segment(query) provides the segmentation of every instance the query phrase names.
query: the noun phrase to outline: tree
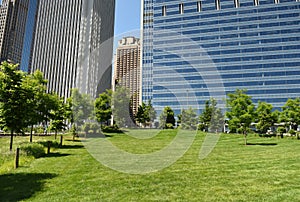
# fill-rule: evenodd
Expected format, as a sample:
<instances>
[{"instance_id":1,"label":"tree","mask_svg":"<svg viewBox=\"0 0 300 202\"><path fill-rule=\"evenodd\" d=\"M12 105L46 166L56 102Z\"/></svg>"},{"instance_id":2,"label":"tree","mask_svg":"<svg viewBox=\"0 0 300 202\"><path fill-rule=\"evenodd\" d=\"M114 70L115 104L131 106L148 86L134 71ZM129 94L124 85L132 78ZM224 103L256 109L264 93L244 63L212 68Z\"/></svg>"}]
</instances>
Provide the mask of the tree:
<instances>
[{"instance_id":1,"label":"tree","mask_svg":"<svg viewBox=\"0 0 300 202\"><path fill-rule=\"evenodd\" d=\"M99 99L98 97L95 101L95 113L97 121L102 125L103 121L104 123L105 121L108 126L108 122L111 118L112 112L111 103L112 105L112 91L110 90L108 90L99 95Z\"/></svg>"},{"instance_id":2,"label":"tree","mask_svg":"<svg viewBox=\"0 0 300 202\"><path fill-rule=\"evenodd\" d=\"M25 121L26 121L28 126L31 126L30 135L30 142L32 142L32 136L33 126L36 124L43 122L48 122L49 120L50 115L50 111L54 109L56 102L57 96L53 94L47 94L46 91L46 86L47 82L44 78L42 72L38 71L37 71L32 74L27 75L23 80L22 84L22 88L27 92L27 101L26 108L22 109L27 112L26 113L26 117Z\"/></svg>"},{"instance_id":3,"label":"tree","mask_svg":"<svg viewBox=\"0 0 300 202\"><path fill-rule=\"evenodd\" d=\"M81 94L78 89L72 89L72 93L71 97L67 100L66 109L66 118L67 116L71 123L71 132L73 135L73 141L75 138L77 129L81 126L87 121L94 118L93 115L94 107L93 102L89 94Z\"/></svg>"},{"instance_id":4,"label":"tree","mask_svg":"<svg viewBox=\"0 0 300 202\"><path fill-rule=\"evenodd\" d=\"M212 115L210 127L210 131L215 132L217 133L222 131L223 130L224 122L224 116L221 110L221 109L214 107L212 111Z\"/></svg>"},{"instance_id":5,"label":"tree","mask_svg":"<svg viewBox=\"0 0 300 202\"><path fill-rule=\"evenodd\" d=\"M135 123L132 111L132 102L129 89L128 89L125 87L121 86L117 86L114 92L113 91L112 102L112 106L113 106L112 110L113 114L113 118L117 125L120 127L132 126L136 124Z\"/></svg>"},{"instance_id":6,"label":"tree","mask_svg":"<svg viewBox=\"0 0 300 202\"><path fill-rule=\"evenodd\" d=\"M149 100L147 105L143 102L142 101L142 105L139 106L138 111L135 117L136 122L143 124L144 128L148 122L149 123L150 123L154 121L156 117L156 112L152 105L151 100Z\"/></svg>"},{"instance_id":7,"label":"tree","mask_svg":"<svg viewBox=\"0 0 300 202\"><path fill-rule=\"evenodd\" d=\"M173 128L175 124L174 111L170 108L172 107L166 106L163 111L160 115L160 126L158 127L165 129Z\"/></svg>"},{"instance_id":8,"label":"tree","mask_svg":"<svg viewBox=\"0 0 300 202\"><path fill-rule=\"evenodd\" d=\"M142 101L142 105L139 106L138 109L137 113L135 117L135 120L139 123L141 123L145 128L146 122L148 122L150 119L149 114L147 112L147 107L145 103L143 102Z\"/></svg>"},{"instance_id":9,"label":"tree","mask_svg":"<svg viewBox=\"0 0 300 202\"><path fill-rule=\"evenodd\" d=\"M149 122L151 123L155 120L157 115L155 110L152 104L152 101L150 100L148 100L147 111L147 113L149 117Z\"/></svg>"},{"instance_id":10,"label":"tree","mask_svg":"<svg viewBox=\"0 0 300 202\"><path fill-rule=\"evenodd\" d=\"M282 113L280 115L280 121L283 122L288 126L292 129L296 130L298 125L300 125L300 98L295 98L297 99L288 99L286 103L283 107L282 109L283 109Z\"/></svg>"},{"instance_id":11,"label":"tree","mask_svg":"<svg viewBox=\"0 0 300 202\"><path fill-rule=\"evenodd\" d=\"M215 132L222 131L222 129L224 122L224 117L222 113L221 109L217 108L217 102L215 99L211 98L210 100L206 101L204 110L200 116L199 115L200 128L205 130L208 131L208 129L211 131Z\"/></svg>"},{"instance_id":12,"label":"tree","mask_svg":"<svg viewBox=\"0 0 300 202\"><path fill-rule=\"evenodd\" d=\"M210 125L211 120L212 108L213 104L211 107L211 100L207 100L205 103L205 107L203 111L199 117L199 121L201 125L201 129L205 129L203 130L207 131Z\"/></svg>"},{"instance_id":13,"label":"tree","mask_svg":"<svg viewBox=\"0 0 300 202\"><path fill-rule=\"evenodd\" d=\"M194 109L192 109L191 107L186 110L183 109L181 115L181 128L187 130L195 130L197 127L197 114Z\"/></svg>"},{"instance_id":14,"label":"tree","mask_svg":"<svg viewBox=\"0 0 300 202\"><path fill-rule=\"evenodd\" d=\"M50 114L51 119L50 126L50 130L54 130L55 132L55 140L57 136L57 132L60 131L65 130L66 126L65 122L66 122L67 117L66 116L66 107L63 99L60 99L57 95L56 101L56 105L54 109L50 112L51 116Z\"/></svg>"},{"instance_id":15,"label":"tree","mask_svg":"<svg viewBox=\"0 0 300 202\"><path fill-rule=\"evenodd\" d=\"M262 133L266 133L270 127L274 125L275 122L276 124L278 117L278 111L272 112L273 107L272 105L265 102L259 102L258 106L256 110L257 118L257 123L256 128Z\"/></svg>"},{"instance_id":16,"label":"tree","mask_svg":"<svg viewBox=\"0 0 300 202\"><path fill-rule=\"evenodd\" d=\"M12 150L13 142L13 138L14 132L22 132L22 129L26 127L25 121L26 113L27 112L22 109L26 109L27 99L28 94L25 89L22 88L22 81L25 75L23 72L17 70L18 65L10 64L4 61L0 66L0 128L10 130L11 134L10 145L10 150Z\"/></svg>"},{"instance_id":17,"label":"tree","mask_svg":"<svg viewBox=\"0 0 300 202\"><path fill-rule=\"evenodd\" d=\"M238 132L244 134L245 140L245 145L247 145L247 134L249 130L250 132L250 126L252 122L255 118L255 107L253 103L252 102L251 97L244 93L247 91L238 89L233 93L228 94L227 104L228 110L226 113L226 115L229 120L228 125L229 123L229 128L231 132Z\"/></svg>"}]
</instances>

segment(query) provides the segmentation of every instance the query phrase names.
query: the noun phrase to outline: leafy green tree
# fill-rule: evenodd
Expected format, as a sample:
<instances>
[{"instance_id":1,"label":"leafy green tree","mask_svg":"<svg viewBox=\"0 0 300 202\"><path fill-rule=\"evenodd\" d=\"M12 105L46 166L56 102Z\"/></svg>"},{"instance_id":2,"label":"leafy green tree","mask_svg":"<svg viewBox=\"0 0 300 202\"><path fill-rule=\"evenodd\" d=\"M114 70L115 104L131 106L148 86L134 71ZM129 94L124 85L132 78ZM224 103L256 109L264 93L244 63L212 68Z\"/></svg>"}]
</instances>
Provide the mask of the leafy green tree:
<instances>
[{"instance_id":1,"label":"leafy green tree","mask_svg":"<svg viewBox=\"0 0 300 202\"><path fill-rule=\"evenodd\" d=\"M222 109L220 109L216 107L214 107L212 111L212 117L210 127L210 131L215 132L217 133L222 131L223 130L224 122L224 116L221 110Z\"/></svg>"},{"instance_id":2,"label":"leafy green tree","mask_svg":"<svg viewBox=\"0 0 300 202\"><path fill-rule=\"evenodd\" d=\"M132 103L129 89L128 89L125 87L121 86L117 86L114 92L113 91L112 102L112 106L113 106L112 110L113 114L113 118L116 123L119 127L132 126L136 125L135 124L133 119L134 119L133 115L132 114Z\"/></svg>"},{"instance_id":3,"label":"leafy green tree","mask_svg":"<svg viewBox=\"0 0 300 202\"><path fill-rule=\"evenodd\" d=\"M155 110L152 104L152 101L150 100L148 100L147 109L147 113L149 116L149 122L151 123L155 120L157 115Z\"/></svg>"},{"instance_id":4,"label":"leafy green tree","mask_svg":"<svg viewBox=\"0 0 300 202\"><path fill-rule=\"evenodd\" d=\"M98 96L100 97L95 100L95 112L97 121L102 125L103 121L104 123L105 121L108 126L108 122L111 118L112 114L112 106L111 108L112 102L112 91L110 90L106 90L108 91L104 92Z\"/></svg>"},{"instance_id":5,"label":"leafy green tree","mask_svg":"<svg viewBox=\"0 0 300 202\"><path fill-rule=\"evenodd\" d=\"M283 107L282 113L280 115L280 122L283 122L292 129L296 130L298 125L300 125L300 98L295 98L297 99L288 99L286 103Z\"/></svg>"},{"instance_id":6,"label":"leafy green tree","mask_svg":"<svg viewBox=\"0 0 300 202\"><path fill-rule=\"evenodd\" d=\"M203 129L207 131L210 125L211 121L212 107L213 105L211 104L211 100L207 100L205 103L205 107L203 111L199 117L199 121L201 125L201 129Z\"/></svg>"},{"instance_id":7,"label":"leafy green tree","mask_svg":"<svg viewBox=\"0 0 300 202\"><path fill-rule=\"evenodd\" d=\"M81 94L78 89L72 89L72 93L70 98L67 100L66 107L66 116L69 120L71 124L71 132L73 135L73 141L77 135L78 128L79 128L87 121L94 118L94 104L89 94Z\"/></svg>"},{"instance_id":8,"label":"leafy green tree","mask_svg":"<svg viewBox=\"0 0 300 202\"><path fill-rule=\"evenodd\" d=\"M142 124L145 128L146 121L147 123L150 119L149 114L147 112L147 107L145 103L143 102L142 101L142 105L139 106L138 109L137 113L135 117L137 122Z\"/></svg>"},{"instance_id":9,"label":"leafy green tree","mask_svg":"<svg viewBox=\"0 0 300 202\"><path fill-rule=\"evenodd\" d=\"M139 106L138 111L135 117L135 120L139 123L143 124L144 128L145 127L147 123L151 123L155 120L156 116L156 112L152 105L151 100L149 100L147 106L143 101L142 105Z\"/></svg>"},{"instance_id":10,"label":"leafy green tree","mask_svg":"<svg viewBox=\"0 0 300 202\"><path fill-rule=\"evenodd\" d=\"M190 108L186 109L188 110L183 109L181 113L181 128L185 130L195 130L197 127L197 114L195 110L190 107Z\"/></svg>"},{"instance_id":11,"label":"leafy green tree","mask_svg":"<svg viewBox=\"0 0 300 202\"><path fill-rule=\"evenodd\" d=\"M62 131L66 129L66 118L67 120L66 113L66 107L63 99L61 99L57 96L56 100L56 104L55 108L51 110L50 114L51 119L50 126L50 130L54 130L55 132L55 140L57 137L57 133L58 131Z\"/></svg>"},{"instance_id":12,"label":"leafy green tree","mask_svg":"<svg viewBox=\"0 0 300 202\"><path fill-rule=\"evenodd\" d=\"M228 94L227 104L228 110L226 113L226 115L229 120L228 125L229 123L229 128L231 132L238 132L244 134L245 140L245 145L247 145L247 134L249 130L250 132L250 127L251 123L255 120L255 107L253 103L252 102L251 97L246 94L246 90L242 90L238 89L233 93Z\"/></svg>"},{"instance_id":13,"label":"leafy green tree","mask_svg":"<svg viewBox=\"0 0 300 202\"><path fill-rule=\"evenodd\" d=\"M174 111L170 108L172 107L166 106L163 111L160 115L160 126L158 127L165 129L173 128L175 125Z\"/></svg>"},{"instance_id":14,"label":"leafy green tree","mask_svg":"<svg viewBox=\"0 0 300 202\"><path fill-rule=\"evenodd\" d=\"M205 107L202 113L199 117L200 127L201 130L204 130L203 129L207 131L208 129L213 132L218 131L216 132L221 131L224 123L224 117L222 113L221 109L217 108L217 102L215 99L211 98L210 100L206 101L205 106Z\"/></svg>"},{"instance_id":15,"label":"leafy green tree","mask_svg":"<svg viewBox=\"0 0 300 202\"><path fill-rule=\"evenodd\" d=\"M47 94L46 91L46 86L47 82L44 78L42 72L38 71L37 71L32 74L27 75L23 80L22 83L22 87L27 93L27 99L26 108L22 109L27 112L26 113L27 116L25 120L28 126L31 126L30 135L30 142L32 142L32 136L33 126L36 124L44 122L48 122L50 117L50 111L54 109L56 106L56 102L57 96L53 94Z\"/></svg>"},{"instance_id":16,"label":"leafy green tree","mask_svg":"<svg viewBox=\"0 0 300 202\"><path fill-rule=\"evenodd\" d=\"M266 133L270 127L274 125L277 122L278 118L278 111L272 112L273 107L272 105L265 102L259 102L258 106L256 110L257 118L257 123L256 128L262 133Z\"/></svg>"},{"instance_id":17,"label":"leafy green tree","mask_svg":"<svg viewBox=\"0 0 300 202\"><path fill-rule=\"evenodd\" d=\"M25 120L26 114L26 108L27 102L28 92L22 88L22 81L25 76L23 72L17 70L18 65L9 64L8 62L3 62L0 66L0 128L10 130L11 134L10 146L10 150L12 150L13 142L13 138L14 132L21 133L23 128L27 127Z\"/></svg>"}]
</instances>

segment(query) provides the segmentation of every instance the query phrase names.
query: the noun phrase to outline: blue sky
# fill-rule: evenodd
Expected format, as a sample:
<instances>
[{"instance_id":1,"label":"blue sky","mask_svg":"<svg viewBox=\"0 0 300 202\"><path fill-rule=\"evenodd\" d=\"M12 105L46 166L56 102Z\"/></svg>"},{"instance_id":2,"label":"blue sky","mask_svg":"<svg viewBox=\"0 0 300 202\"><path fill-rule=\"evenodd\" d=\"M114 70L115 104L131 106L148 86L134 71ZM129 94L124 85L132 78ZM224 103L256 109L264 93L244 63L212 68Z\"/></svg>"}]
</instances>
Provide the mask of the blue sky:
<instances>
[{"instance_id":1,"label":"blue sky","mask_svg":"<svg viewBox=\"0 0 300 202\"><path fill-rule=\"evenodd\" d=\"M135 30L140 29L140 22L141 0L116 0L116 6L115 27L115 35L117 36L126 32Z\"/></svg>"}]
</instances>

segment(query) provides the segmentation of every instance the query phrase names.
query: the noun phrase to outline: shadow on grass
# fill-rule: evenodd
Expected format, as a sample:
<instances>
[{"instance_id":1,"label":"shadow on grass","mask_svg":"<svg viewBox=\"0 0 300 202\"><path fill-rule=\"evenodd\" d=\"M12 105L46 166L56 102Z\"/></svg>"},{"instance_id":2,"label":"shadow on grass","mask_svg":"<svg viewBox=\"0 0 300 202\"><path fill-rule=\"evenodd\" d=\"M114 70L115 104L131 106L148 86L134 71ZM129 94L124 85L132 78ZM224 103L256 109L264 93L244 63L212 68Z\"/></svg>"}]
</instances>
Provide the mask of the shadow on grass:
<instances>
[{"instance_id":1,"label":"shadow on grass","mask_svg":"<svg viewBox=\"0 0 300 202\"><path fill-rule=\"evenodd\" d=\"M275 146L278 144L276 143L247 143L247 145L251 146L252 145L265 146Z\"/></svg>"},{"instance_id":2,"label":"shadow on grass","mask_svg":"<svg viewBox=\"0 0 300 202\"><path fill-rule=\"evenodd\" d=\"M44 157L48 158L57 157L63 157L71 155L69 154L55 153L49 153L51 154L48 154Z\"/></svg>"},{"instance_id":3,"label":"shadow on grass","mask_svg":"<svg viewBox=\"0 0 300 202\"><path fill-rule=\"evenodd\" d=\"M56 175L48 173L19 173L15 174L10 174L0 175L0 201L18 201L27 199L34 195L37 192L42 190L44 185L44 181L56 177Z\"/></svg>"},{"instance_id":4,"label":"shadow on grass","mask_svg":"<svg viewBox=\"0 0 300 202\"><path fill-rule=\"evenodd\" d=\"M80 149L84 147L83 145L63 145L63 146L59 148L61 149Z\"/></svg>"},{"instance_id":5,"label":"shadow on grass","mask_svg":"<svg viewBox=\"0 0 300 202\"><path fill-rule=\"evenodd\" d=\"M68 139L64 141L71 142L81 142L81 140L72 140Z\"/></svg>"}]
</instances>

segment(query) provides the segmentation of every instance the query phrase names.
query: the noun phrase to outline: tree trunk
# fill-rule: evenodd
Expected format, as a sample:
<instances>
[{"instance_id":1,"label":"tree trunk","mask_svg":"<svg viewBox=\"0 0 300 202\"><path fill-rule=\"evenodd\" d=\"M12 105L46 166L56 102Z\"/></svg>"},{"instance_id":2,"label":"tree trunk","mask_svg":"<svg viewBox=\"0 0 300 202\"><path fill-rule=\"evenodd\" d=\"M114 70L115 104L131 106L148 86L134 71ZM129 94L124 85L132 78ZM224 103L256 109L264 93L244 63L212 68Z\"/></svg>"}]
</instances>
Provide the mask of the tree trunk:
<instances>
[{"instance_id":1,"label":"tree trunk","mask_svg":"<svg viewBox=\"0 0 300 202\"><path fill-rule=\"evenodd\" d=\"M31 125L30 139L30 143L32 143L33 137L31 136L33 136L32 132L33 134L33 125Z\"/></svg>"},{"instance_id":2,"label":"tree trunk","mask_svg":"<svg viewBox=\"0 0 300 202\"><path fill-rule=\"evenodd\" d=\"M11 134L10 145L10 151L12 151L13 143L13 132L15 131L11 130Z\"/></svg>"},{"instance_id":3,"label":"tree trunk","mask_svg":"<svg viewBox=\"0 0 300 202\"><path fill-rule=\"evenodd\" d=\"M55 141L57 138L57 130L55 130Z\"/></svg>"}]
</instances>

